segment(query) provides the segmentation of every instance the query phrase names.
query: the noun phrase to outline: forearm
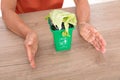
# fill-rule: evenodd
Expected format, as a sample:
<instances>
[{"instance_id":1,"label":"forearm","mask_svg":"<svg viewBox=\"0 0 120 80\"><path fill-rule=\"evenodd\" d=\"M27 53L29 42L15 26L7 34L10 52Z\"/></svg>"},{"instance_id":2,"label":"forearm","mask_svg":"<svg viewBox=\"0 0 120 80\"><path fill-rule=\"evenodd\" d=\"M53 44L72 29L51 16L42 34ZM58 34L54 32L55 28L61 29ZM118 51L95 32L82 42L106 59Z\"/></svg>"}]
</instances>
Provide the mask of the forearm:
<instances>
[{"instance_id":1,"label":"forearm","mask_svg":"<svg viewBox=\"0 0 120 80\"><path fill-rule=\"evenodd\" d=\"M7 28L11 30L11 31L24 38L26 37L26 35L32 31L21 19L15 12L16 11L14 11L10 9L8 9L4 10L6 9L2 10L3 17L4 21L6 24Z\"/></svg>"},{"instance_id":2,"label":"forearm","mask_svg":"<svg viewBox=\"0 0 120 80\"><path fill-rule=\"evenodd\" d=\"M76 6L76 14L78 22L78 24L80 24L84 22L88 22L90 17L90 7L88 3L88 0L75 0Z\"/></svg>"}]
</instances>

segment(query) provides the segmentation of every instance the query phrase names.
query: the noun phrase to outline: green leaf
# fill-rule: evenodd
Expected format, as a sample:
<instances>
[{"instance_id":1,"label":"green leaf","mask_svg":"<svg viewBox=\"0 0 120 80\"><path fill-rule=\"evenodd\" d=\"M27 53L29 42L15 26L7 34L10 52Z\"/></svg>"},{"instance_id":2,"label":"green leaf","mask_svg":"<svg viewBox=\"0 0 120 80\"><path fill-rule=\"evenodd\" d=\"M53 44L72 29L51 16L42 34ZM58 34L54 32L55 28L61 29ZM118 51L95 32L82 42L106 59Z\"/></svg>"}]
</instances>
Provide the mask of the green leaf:
<instances>
[{"instance_id":1,"label":"green leaf","mask_svg":"<svg viewBox=\"0 0 120 80\"><path fill-rule=\"evenodd\" d=\"M47 18L50 17L50 19L51 19L53 24L58 26L59 30L63 29L62 28L61 24L63 23L61 22L64 22L65 28L65 33L64 31L63 35L68 36L69 34L68 30L69 28L69 23L75 26L77 22L75 14L61 10L54 10L52 11L51 11L47 17Z\"/></svg>"}]
</instances>

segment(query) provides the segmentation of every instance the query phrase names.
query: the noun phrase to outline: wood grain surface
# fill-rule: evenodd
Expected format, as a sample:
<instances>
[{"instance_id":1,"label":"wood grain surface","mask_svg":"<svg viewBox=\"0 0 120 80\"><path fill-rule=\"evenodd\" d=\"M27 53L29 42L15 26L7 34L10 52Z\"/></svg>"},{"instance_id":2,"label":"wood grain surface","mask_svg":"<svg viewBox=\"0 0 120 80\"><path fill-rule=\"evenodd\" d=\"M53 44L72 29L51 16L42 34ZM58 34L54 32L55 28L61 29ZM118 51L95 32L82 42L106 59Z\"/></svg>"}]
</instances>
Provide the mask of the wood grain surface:
<instances>
[{"instance_id":1,"label":"wood grain surface","mask_svg":"<svg viewBox=\"0 0 120 80\"><path fill-rule=\"evenodd\" d=\"M120 0L110 2L101 4L91 5L91 19L90 21L104 37L107 43L107 47L106 45L107 50L105 54L104 55L99 52L96 51L93 46L92 46L81 38L78 33L76 29L73 32L73 38L72 47L70 51L60 52L56 52L54 48L53 42L53 38L46 20L45 21L45 16L52 10L41 11L22 14L20 16L24 21L27 24L34 30L38 33L39 39L39 45L38 52L36 56L36 61L37 67L36 69L32 69L29 64L26 53L23 43L24 40L11 32L7 29L1 17L0 20L0 80L120 80ZM75 8L67 8L63 10L75 13Z\"/></svg>"}]
</instances>

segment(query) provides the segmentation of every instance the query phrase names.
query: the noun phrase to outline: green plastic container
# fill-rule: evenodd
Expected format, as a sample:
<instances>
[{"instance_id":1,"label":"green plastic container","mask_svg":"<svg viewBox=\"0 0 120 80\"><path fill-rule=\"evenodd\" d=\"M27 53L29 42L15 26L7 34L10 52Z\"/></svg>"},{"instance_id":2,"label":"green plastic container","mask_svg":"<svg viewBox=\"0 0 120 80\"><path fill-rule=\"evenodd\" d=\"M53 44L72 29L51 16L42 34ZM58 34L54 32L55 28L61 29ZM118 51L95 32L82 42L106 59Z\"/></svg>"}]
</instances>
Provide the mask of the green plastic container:
<instances>
[{"instance_id":1,"label":"green plastic container","mask_svg":"<svg viewBox=\"0 0 120 80\"><path fill-rule=\"evenodd\" d=\"M72 49L71 48L72 37L72 33L74 29L74 26L73 28L69 28L69 35L71 36L65 36L65 38L62 34L63 31L66 31L64 29L62 30L52 30L51 27L50 20L48 20L48 24L49 23L52 34L53 34L54 44L56 51L64 51Z\"/></svg>"}]
</instances>

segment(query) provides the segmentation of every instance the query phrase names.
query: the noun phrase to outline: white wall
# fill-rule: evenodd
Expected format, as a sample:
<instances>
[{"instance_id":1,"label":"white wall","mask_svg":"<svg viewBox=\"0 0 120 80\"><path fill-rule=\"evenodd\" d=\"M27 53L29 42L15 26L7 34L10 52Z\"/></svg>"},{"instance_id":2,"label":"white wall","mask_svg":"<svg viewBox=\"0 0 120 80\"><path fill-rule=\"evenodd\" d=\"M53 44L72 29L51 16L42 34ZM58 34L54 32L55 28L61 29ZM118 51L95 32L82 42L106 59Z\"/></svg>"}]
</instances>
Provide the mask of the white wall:
<instances>
[{"instance_id":1,"label":"white wall","mask_svg":"<svg viewBox=\"0 0 120 80\"><path fill-rule=\"evenodd\" d=\"M72 7L75 6L74 1L75 0L64 0L63 7L64 8L68 7Z\"/></svg>"},{"instance_id":2,"label":"white wall","mask_svg":"<svg viewBox=\"0 0 120 80\"><path fill-rule=\"evenodd\" d=\"M0 18L1 16L1 0L0 1Z\"/></svg>"},{"instance_id":3,"label":"white wall","mask_svg":"<svg viewBox=\"0 0 120 80\"><path fill-rule=\"evenodd\" d=\"M70 7L71 7L75 6L74 1L75 0L64 0L63 8ZM90 4L90 5L99 3L103 3L111 1L116 1L114 0L88 0Z\"/></svg>"}]
</instances>

